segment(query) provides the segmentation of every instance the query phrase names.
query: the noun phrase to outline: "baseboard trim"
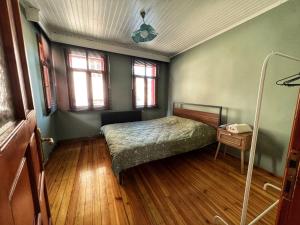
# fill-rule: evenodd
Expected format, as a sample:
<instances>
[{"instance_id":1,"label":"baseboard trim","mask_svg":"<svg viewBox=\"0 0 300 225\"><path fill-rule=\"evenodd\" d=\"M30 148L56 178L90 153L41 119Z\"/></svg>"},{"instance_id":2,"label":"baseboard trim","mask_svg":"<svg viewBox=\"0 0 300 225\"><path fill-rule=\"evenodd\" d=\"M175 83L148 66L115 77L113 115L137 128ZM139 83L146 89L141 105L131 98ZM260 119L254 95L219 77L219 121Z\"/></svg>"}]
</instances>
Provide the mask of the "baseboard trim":
<instances>
[{"instance_id":1,"label":"baseboard trim","mask_svg":"<svg viewBox=\"0 0 300 225\"><path fill-rule=\"evenodd\" d=\"M100 134L98 135L97 135L89 137L84 137L74 138L66 139L58 140L56 148L60 145L63 144L70 144L79 142L86 141L94 140L105 136L102 135Z\"/></svg>"}]
</instances>

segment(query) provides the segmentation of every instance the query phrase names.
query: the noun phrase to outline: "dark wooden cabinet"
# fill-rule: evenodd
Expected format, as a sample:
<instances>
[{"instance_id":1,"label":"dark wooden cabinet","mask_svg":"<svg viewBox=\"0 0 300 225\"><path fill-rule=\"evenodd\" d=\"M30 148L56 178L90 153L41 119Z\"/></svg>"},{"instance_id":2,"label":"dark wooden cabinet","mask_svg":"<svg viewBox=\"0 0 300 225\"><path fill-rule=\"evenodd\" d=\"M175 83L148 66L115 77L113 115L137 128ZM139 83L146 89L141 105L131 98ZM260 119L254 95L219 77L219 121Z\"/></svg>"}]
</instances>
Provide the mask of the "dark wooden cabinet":
<instances>
[{"instance_id":1,"label":"dark wooden cabinet","mask_svg":"<svg viewBox=\"0 0 300 225\"><path fill-rule=\"evenodd\" d=\"M38 220L41 220L41 224L48 225L50 220L50 213L43 168L41 161L41 152L38 146L39 140L36 139L36 124L33 128L29 126L35 121L34 111L31 111L28 118L20 123L13 133L12 133L2 145L0 149L0 207L0 224L13 225L26 225L37 224Z\"/></svg>"},{"instance_id":2,"label":"dark wooden cabinet","mask_svg":"<svg viewBox=\"0 0 300 225\"><path fill-rule=\"evenodd\" d=\"M13 220L15 225L32 224L35 219L35 209L33 199L33 195L32 190L30 184L30 173L28 169L28 162L25 157L21 159L20 164L13 182L10 186L9 196L8 201L9 199L9 204L11 208Z\"/></svg>"},{"instance_id":3,"label":"dark wooden cabinet","mask_svg":"<svg viewBox=\"0 0 300 225\"><path fill-rule=\"evenodd\" d=\"M47 190L45 180L45 174L41 162L40 150L38 147L38 141L35 137L36 127L35 125L33 130L29 125L34 119L34 111L32 111L29 118L21 123L15 132L11 134L6 143L1 146L0 153L0 188L1 192L0 197L0 224L13 225L21 225L38 224L39 219L41 224L46 225L50 224L50 213L48 201Z\"/></svg>"},{"instance_id":4,"label":"dark wooden cabinet","mask_svg":"<svg viewBox=\"0 0 300 225\"><path fill-rule=\"evenodd\" d=\"M12 106L8 111L1 105L0 110L0 225L31 225L36 224L43 225L47 225L51 224L51 217L49 208L47 192L41 154L41 146L38 133L34 108L32 99L23 38L20 17L19 0L0 0L0 78L4 78L9 81L4 88L0 82L0 91L1 99L0 104L7 104L3 106ZM3 103L3 97L9 96Z\"/></svg>"},{"instance_id":5,"label":"dark wooden cabinet","mask_svg":"<svg viewBox=\"0 0 300 225\"><path fill-rule=\"evenodd\" d=\"M284 179L283 184L283 188L280 201L277 219L277 225L300 225L300 215L299 211L300 207L300 163L299 164L300 158L300 92L299 90L297 109L296 107L295 117L292 130L290 141L287 161L285 171Z\"/></svg>"},{"instance_id":6,"label":"dark wooden cabinet","mask_svg":"<svg viewBox=\"0 0 300 225\"><path fill-rule=\"evenodd\" d=\"M50 212L49 208L48 199L47 190L45 182L45 174L43 170L42 174L40 186L39 197L40 212L41 216L41 220L43 225L47 224L51 224Z\"/></svg>"}]
</instances>

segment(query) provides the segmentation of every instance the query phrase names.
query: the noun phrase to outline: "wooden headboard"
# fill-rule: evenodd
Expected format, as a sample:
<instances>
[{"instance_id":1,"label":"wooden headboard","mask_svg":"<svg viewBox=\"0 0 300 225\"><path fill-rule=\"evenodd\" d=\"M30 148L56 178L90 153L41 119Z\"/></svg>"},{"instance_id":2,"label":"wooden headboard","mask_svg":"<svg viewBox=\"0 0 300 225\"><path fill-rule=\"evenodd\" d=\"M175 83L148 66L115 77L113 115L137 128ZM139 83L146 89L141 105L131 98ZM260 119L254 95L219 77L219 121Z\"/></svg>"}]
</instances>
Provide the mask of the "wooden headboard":
<instances>
[{"instance_id":1,"label":"wooden headboard","mask_svg":"<svg viewBox=\"0 0 300 225\"><path fill-rule=\"evenodd\" d=\"M205 105L198 104L184 103L175 103L177 102L173 103L173 115L197 121L202 122L216 128L221 125L222 108L221 106ZM184 105L197 106L201 107L214 108L218 110L218 113L214 113L202 111L194 110L183 108Z\"/></svg>"}]
</instances>

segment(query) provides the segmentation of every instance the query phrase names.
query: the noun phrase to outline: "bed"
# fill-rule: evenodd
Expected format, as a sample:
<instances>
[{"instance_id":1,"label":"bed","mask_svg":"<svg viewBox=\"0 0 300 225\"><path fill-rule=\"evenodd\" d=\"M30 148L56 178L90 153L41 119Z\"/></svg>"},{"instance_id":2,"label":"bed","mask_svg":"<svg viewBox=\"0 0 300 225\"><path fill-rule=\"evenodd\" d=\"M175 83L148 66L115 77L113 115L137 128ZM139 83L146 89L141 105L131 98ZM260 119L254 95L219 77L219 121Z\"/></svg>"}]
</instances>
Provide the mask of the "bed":
<instances>
[{"instance_id":1,"label":"bed","mask_svg":"<svg viewBox=\"0 0 300 225\"><path fill-rule=\"evenodd\" d=\"M172 156L201 148L216 142L216 128L220 125L222 107L216 106L199 105L183 103L175 103L173 106L173 115L167 117L145 121L140 121L110 124L102 126L101 130L105 137L112 160L112 168L115 175L120 179L120 173L127 169L144 163ZM189 105L213 108L217 109L219 113L214 113L183 108L183 105Z\"/></svg>"}]
</instances>

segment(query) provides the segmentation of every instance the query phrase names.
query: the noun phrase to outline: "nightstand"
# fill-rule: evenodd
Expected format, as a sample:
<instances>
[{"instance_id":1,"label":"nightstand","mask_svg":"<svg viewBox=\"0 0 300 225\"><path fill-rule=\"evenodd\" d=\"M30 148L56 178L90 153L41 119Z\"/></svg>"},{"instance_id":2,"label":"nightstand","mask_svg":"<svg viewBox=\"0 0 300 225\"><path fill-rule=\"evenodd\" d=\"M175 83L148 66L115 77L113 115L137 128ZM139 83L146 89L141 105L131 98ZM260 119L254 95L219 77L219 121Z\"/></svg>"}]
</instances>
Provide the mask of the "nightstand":
<instances>
[{"instance_id":1,"label":"nightstand","mask_svg":"<svg viewBox=\"0 0 300 225\"><path fill-rule=\"evenodd\" d=\"M235 148L240 150L241 152L241 172L243 175L244 171L244 152L250 149L251 145L252 136L252 132L236 134L229 132L223 128L218 128L217 133L218 146L216 152L215 156L215 160L216 160L222 143L223 144L224 144Z\"/></svg>"}]
</instances>

